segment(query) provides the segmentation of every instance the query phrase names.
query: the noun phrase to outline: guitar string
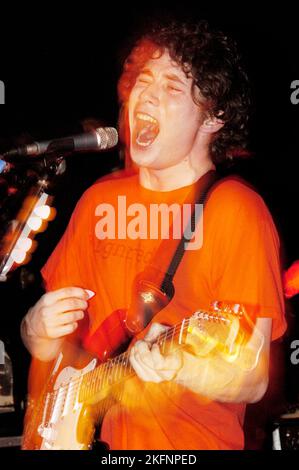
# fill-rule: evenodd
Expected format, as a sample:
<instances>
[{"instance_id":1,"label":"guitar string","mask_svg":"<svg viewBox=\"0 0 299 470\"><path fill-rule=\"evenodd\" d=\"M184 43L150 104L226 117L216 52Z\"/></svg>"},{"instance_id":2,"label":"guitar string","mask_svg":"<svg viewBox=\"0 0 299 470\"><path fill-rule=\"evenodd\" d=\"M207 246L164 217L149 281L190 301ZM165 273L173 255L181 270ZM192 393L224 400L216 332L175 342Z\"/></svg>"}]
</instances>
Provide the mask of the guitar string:
<instances>
[{"instance_id":1,"label":"guitar string","mask_svg":"<svg viewBox=\"0 0 299 470\"><path fill-rule=\"evenodd\" d=\"M71 383L75 384L72 394L77 394L79 387L79 382L82 381L81 386L85 387L88 396L92 395L90 388L98 388L99 382L102 382L100 389L105 390L109 385L108 381L105 385L106 380L105 375L107 375L113 370L115 363L120 359L128 366L129 353L127 351L115 358L111 359L92 370L84 374L65 385L63 385L53 392L50 392L50 409L51 407L50 414L52 416L53 408L59 406L61 410L63 406L60 401L65 401L68 387ZM158 343L163 342L171 337L176 336L178 328L181 329L182 324L180 323L163 333L158 338ZM62 394L60 398L56 399L58 394ZM189 326L188 324L184 328L185 331ZM187 319L188 323L191 319Z\"/></svg>"},{"instance_id":2,"label":"guitar string","mask_svg":"<svg viewBox=\"0 0 299 470\"><path fill-rule=\"evenodd\" d=\"M125 365L125 369L128 365L129 355L128 350L115 358L111 359L92 370L71 381L66 385L61 386L55 391L50 393L51 408L50 415L53 413L53 407L59 406L61 410L65 405L65 401L67 397L77 395L78 389L81 388L79 391L79 396L84 386L83 398L79 401L84 401L85 396L91 396L97 394L96 390L99 388L98 394L99 393L112 385L117 385L121 379L109 381L109 377L111 378L111 374L109 376L109 372L119 365L119 360ZM170 338L173 340L179 329L180 330L180 334L189 328L190 320L193 319L195 314L197 315L197 319L206 321L209 320L215 321L223 323L228 321L226 317L221 317L217 314L204 311L198 311L191 317L185 320L185 324L182 322L176 325L160 335L157 342L158 344ZM71 385L75 385L72 392L65 393ZM120 369L121 373L124 374L124 368ZM61 394L61 398L56 399L58 394ZM82 384L78 387L81 380ZM100 388L99 386L100 382L102 382ZM63 400L62 404L58 403ZM100 369L103 369L101 374ZM73 404L76 402L73 399ZM104 377L107 375L108 379Z\"/></svg>"},{"instance_id":3,"label":"guitar string","mask_svg":"<svg viewBox=\"0 0 299 470\"><path fill-rule=\"evenodd\" d=\"M122 360L122 363L128 365L129 356L127 350L126 352L114 358L99 366L95 369L70 382L65 386L60 387L56 391L51 393L52 397L51 415L53 411L53 406L57 406L59 405L62 410L62 404L60 405L59 400L63 400L65 403L66 397L61 391L65 392L67 388L69 388L71 384L77 384L73 389L71 396L77 394L79 381L85 381L84 385L85 389L85 395L90 396L94 395L99 387L99 382L102 382L100 389L104 390L111 385L113 381L115 386L119 381L114 380L105 382L105 374L109 376L109 372L117 367L119 361ZM158 337L158 343L162 342L172 336L172 343L178 328L183 331L188 328L191 319L194 318L195 313L192 317L184 320L188 323L182 329L183 323L179 323ZM223 323L223 321L228 321L226 317L221 317L217 314L203 311L196 312L198 319L207 320L211 320ZM99 380L99 369L104 369L103 373ZM55 401L58 393L61 393L61 398ZM90 380L85 378L89 376ZM84 397L83 399L79 401L84 401ZM122 369L122 375L124 372Z\"/></svg>"},{"instance_id":4,"label":"guitar string","mask_svg":"<svg viewBox=\"0 0 299 470\"><path fill-rule=\"evenodd\" d=\"M116 371L121 361L126 367L128 364L129 356L127 350L126 352L113 359L102 365L104 370L103 374L101 378L103 385L106 381L105 387L111 385L111 383L107 381L106 374L110 379L109 374L115 365ZM185 326L182 322L176 325L169 330L159 336L158 343L163 342L171 337L171 346L173 343L173 341L178 329L179 329L181 335L189 326L190 320L195 317L187 318L189 319L185 319ZM213 320L219 322L227 321L227 318L223 317L219 317L219 315L212 314L205 311L199 311L195 313L197 313L198 319ZM89 376L90 380L86 385L94 384L96 388L99 383L99 368L96 368L84 376L85 383ZM114 374L117 375L117 372Z\"/></svg>"}]
</instances>

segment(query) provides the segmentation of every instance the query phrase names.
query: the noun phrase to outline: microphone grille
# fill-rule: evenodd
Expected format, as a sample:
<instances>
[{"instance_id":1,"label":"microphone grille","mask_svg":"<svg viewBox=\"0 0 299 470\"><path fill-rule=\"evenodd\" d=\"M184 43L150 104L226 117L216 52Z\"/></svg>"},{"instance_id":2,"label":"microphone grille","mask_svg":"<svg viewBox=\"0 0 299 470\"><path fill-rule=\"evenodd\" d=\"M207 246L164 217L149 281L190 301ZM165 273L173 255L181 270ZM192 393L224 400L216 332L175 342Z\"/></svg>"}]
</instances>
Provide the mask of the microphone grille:
<instances>
[{"instance_id":1,"label":"microphone grille","mask_svg":"<svg viewBox=\"0 0 299 470\"><path fill-rule=\"evenodd\" d=\"M99 145L100 149L104 149L103 150L111 148L116 146L118 142L118 134L116 129L112 127L107 127L103 128L97 128L96 131L98 138Z\"/></svg>"}]
</instances>

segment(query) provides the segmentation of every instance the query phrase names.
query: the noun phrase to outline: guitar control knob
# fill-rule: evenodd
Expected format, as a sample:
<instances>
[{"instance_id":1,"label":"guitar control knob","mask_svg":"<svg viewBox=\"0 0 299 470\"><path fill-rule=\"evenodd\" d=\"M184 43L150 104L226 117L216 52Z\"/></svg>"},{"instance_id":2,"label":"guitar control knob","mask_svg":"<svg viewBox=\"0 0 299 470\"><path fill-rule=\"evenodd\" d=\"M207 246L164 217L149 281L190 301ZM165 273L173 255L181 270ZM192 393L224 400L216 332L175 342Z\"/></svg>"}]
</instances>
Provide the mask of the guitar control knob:
<instances>
[{"instance_id":1,"label":"guitar control knob","mask_svg":"<svg viewBox=\"0 0 299 470\"><path fill-rule=\"evenodd\" d=\"M222 302L217 300L213 302L212 304L212 308L214 311L218 311L221 310L222 306Z\"/></svg>"}]
</instances>

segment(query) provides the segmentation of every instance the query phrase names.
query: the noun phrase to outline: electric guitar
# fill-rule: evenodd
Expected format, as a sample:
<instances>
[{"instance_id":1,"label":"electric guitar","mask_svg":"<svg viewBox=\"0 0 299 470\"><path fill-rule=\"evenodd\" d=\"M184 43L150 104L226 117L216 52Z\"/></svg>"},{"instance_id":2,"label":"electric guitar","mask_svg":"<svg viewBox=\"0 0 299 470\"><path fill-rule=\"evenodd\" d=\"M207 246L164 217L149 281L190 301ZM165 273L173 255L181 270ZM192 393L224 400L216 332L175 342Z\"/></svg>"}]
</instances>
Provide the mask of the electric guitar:
<instances>
[{"instance_id":1,"label":"electric guitar","mask_svg":"<svg viewBox=\"0 0 299 470\"><path fill-rule=\"evenodd\" d=\"M72 345L68 344L59 355L49 376L48 381L38 399L29 400L23 437L22 448L26 450L88 450L92 448L96 428L109 407L118 400L118 389L124 381L135 374L129 360L129 350L101 363L95 358L90 359L77 354ZM231 305L215 302L210 311L198 311L178 324L170 328L159 336L156 341L163 355L182 348L202 357L216 353L229 362L238 361L243 369L252 370L257 364L263 343L262 334L254 341L255 346L252 350L247 347L255 327L240 304ZM259 335L255 330L254 335Z\"/></svg>"}]
</instances>

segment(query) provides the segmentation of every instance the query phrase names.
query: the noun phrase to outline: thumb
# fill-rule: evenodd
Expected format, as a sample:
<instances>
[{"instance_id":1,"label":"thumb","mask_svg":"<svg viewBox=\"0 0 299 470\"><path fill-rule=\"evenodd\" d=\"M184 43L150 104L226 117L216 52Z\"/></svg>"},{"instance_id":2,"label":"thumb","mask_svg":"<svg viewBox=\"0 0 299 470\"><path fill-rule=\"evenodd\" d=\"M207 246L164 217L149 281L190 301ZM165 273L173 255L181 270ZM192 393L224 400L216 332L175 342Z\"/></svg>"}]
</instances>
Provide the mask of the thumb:
<instances>
[{"instance_id":1,"label":"thumb","mask_svg":"<svg viewBox=\"0 0 299 470\"><path fill-rule=\"evenodd\" d=\"M144 340L150 342L154 342L158 337L161 334L165 332L170 328L165 326L159 323L153 323L150 328L148 332L146 334L144 338Z\"/></svg>"}]
</instances>

